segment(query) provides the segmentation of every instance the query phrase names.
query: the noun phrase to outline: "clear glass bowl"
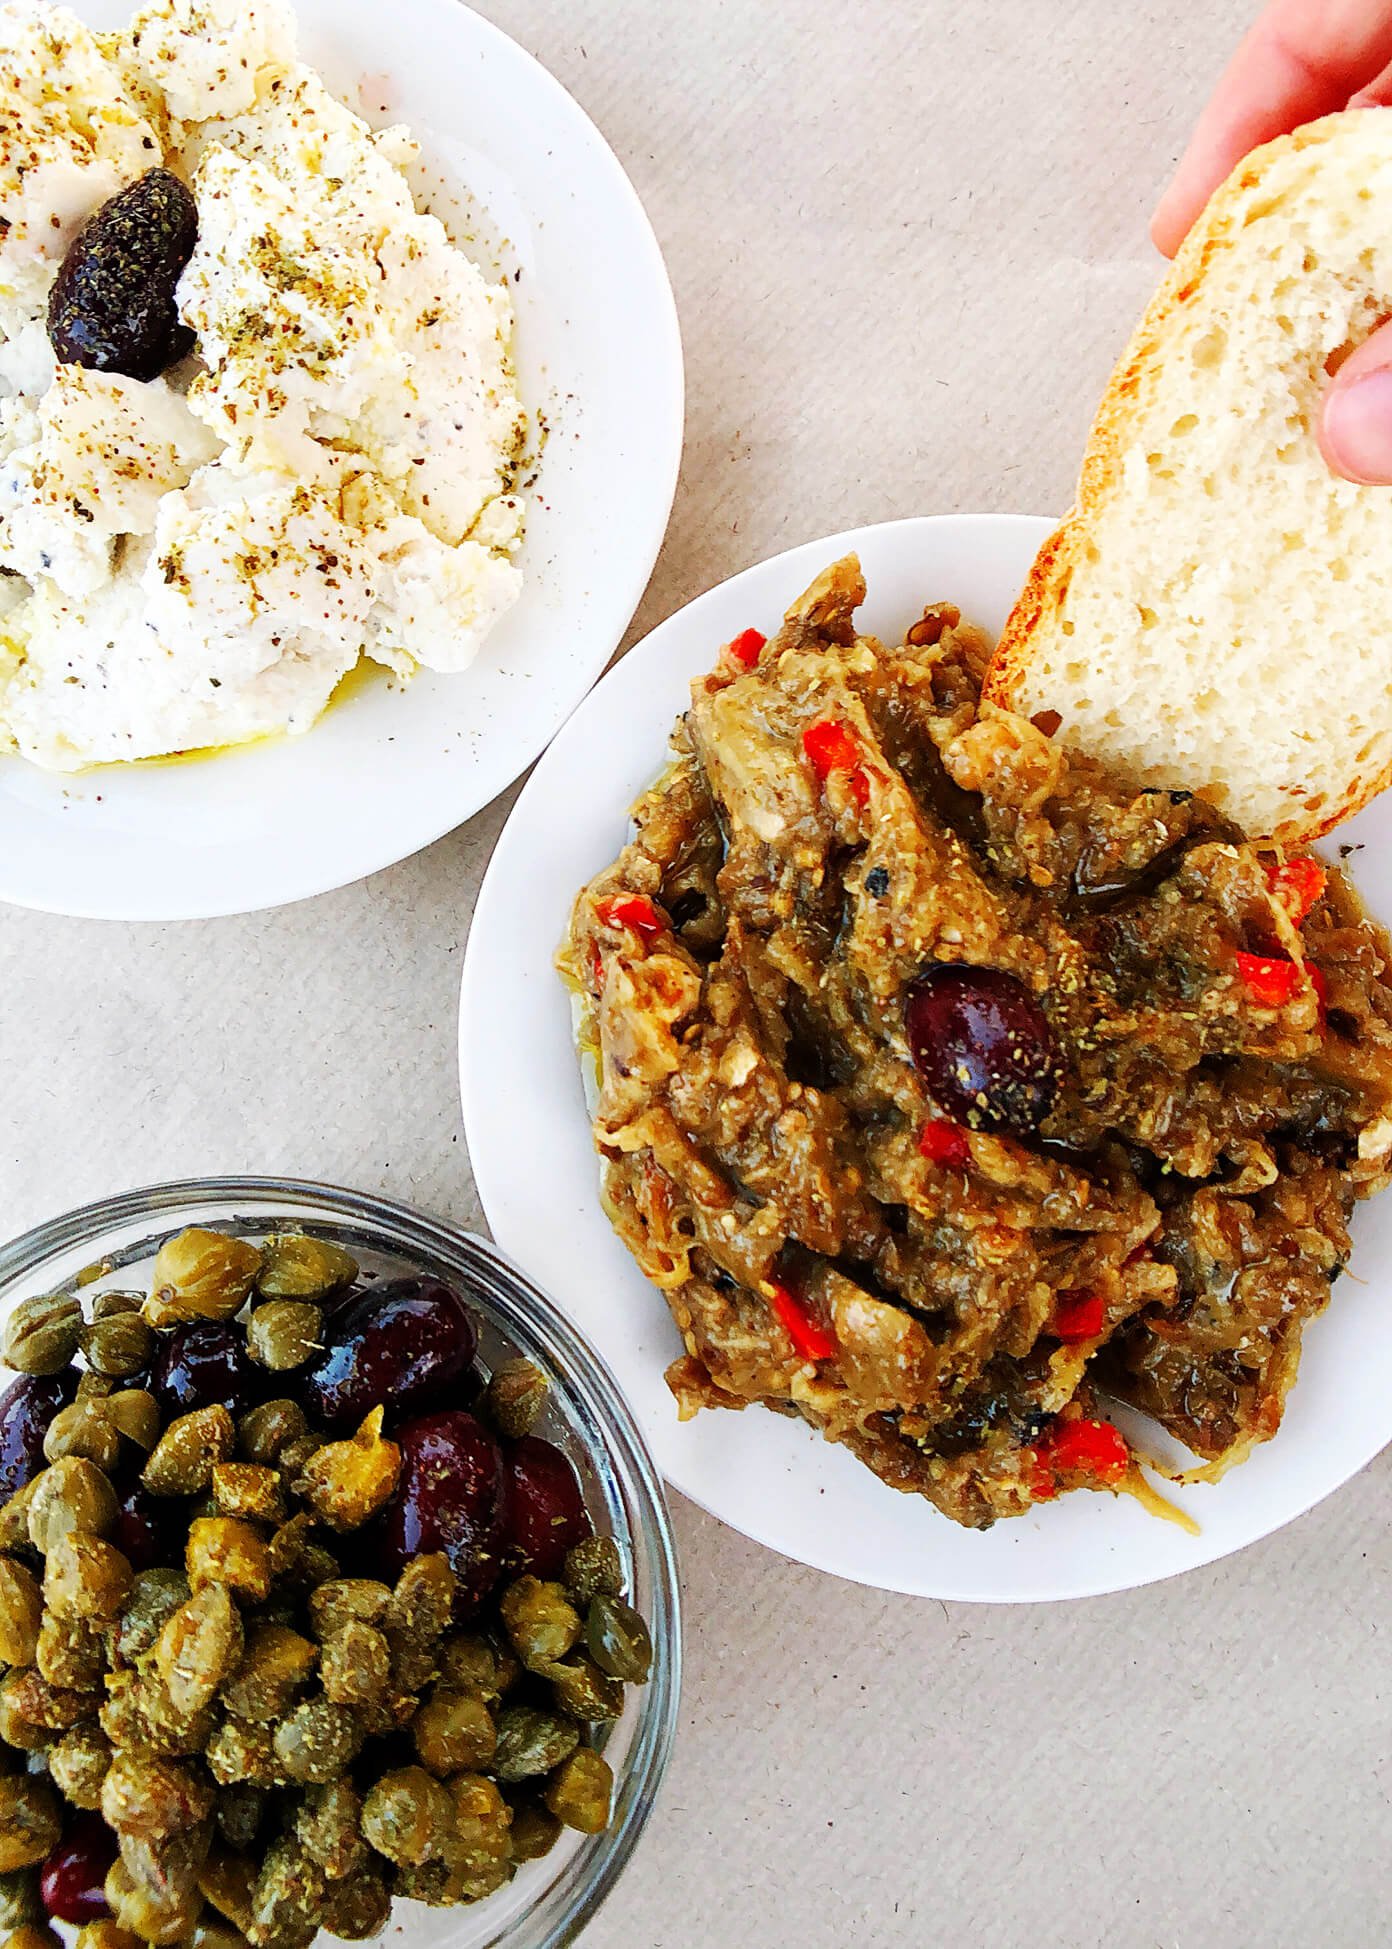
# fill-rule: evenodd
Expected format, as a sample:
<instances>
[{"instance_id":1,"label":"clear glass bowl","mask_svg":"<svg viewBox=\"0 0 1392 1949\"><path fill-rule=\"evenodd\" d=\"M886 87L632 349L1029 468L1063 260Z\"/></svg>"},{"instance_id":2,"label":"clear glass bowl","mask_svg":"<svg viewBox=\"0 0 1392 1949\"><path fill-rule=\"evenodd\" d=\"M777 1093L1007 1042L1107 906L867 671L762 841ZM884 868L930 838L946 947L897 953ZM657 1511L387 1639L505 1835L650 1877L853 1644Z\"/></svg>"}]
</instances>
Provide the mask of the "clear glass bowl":
<instances>
[{"instance_id":1,"label":"clear glass bowl","mask_svg":"<svg viewBox=\"0 0 1392 1949\"><path fill-rule=\"evenodd\" d=\"M408 1949L548 1949L574 1941L622 1872L646 1823L670 1754L679 1703L681 1648L677 1566L661 1483L632 1416L606 1368L547 1297L487 1243L399 1204L370 1195L306 1182L247 1177L178 1182L127 1193L74 1211L0 1247L0 1320L26 1296L69 1287L82 1275L86 1292L135 1283L166 1238L193 1224L252 1238L292 1227L337 1241L383 1277L423 1271L460 1285L480 1325L480 1365L515 1355L533 1360L553 1382L551 1404L538 1431L565 1449L580 1475L597 1528L611 1530L628 1563L632 1599L648 1622L655 1650L652 1675L646 1687L629 1687L625 1715L608 1732L603 1749L617 1780L613 1821L605 1833L587 1837L566 1830L550 1856L523 1866L510 1886L475 1906L438 1909L398 1900L386 1932Z\"/></svg>"}]
</instances>

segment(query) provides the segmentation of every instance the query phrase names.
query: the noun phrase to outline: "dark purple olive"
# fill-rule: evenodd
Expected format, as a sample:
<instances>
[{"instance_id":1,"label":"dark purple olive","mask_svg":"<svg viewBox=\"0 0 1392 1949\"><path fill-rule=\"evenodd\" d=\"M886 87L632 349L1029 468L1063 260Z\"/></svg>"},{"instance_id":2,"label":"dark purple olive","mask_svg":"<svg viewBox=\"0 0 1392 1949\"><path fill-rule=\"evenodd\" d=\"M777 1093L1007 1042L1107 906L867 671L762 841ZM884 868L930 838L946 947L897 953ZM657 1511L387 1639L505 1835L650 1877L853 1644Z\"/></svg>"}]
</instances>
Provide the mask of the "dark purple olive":
<instances>
[{"instance_id":1,"label":"dark purple olive","mask_svg":"<svg viewBox=\"0 0 1392 1949\"><path fill-rule=\"evenodd\" d=\"M223 1404L235 1415L253 1403L264 1379L247 1352L245 1334L237 1326L208 1320L183 1324L160 1336L149 1374L149 1387L168 1418L206 1406Z\"/></svg>"},{"instance_id":2,"label":"dark purple olive","mask_svg":"<svg viewBox=\"0 0 1392 1949\"><path fill-rule=\"evenodd\" d=\"M104 1895L104 1880L118 1853L116 1836L98 1813L68 1810L63 1837L44 1862L40 1873L40 1891L45 1910L51 1918L79 1925L108 1917L111 1912Z\"/></svg>"},{"instance_id":3,"label":"dark purple olive","mask_svg":"<svg viewBox=\"0 0 1392 1949\"><path fill-rule=\"evenodd\" d=\"M929 969L912 984L905 1005L905 1026L914 1061L929 1092L959 1121L989 1119L1019 1133L1033 1132L1051 1107L1059 1084L1059 1055L1052 1029L1038 1002L1020 980L1000 969L946 963Z\"/></svg>"},{"instance_id":4,"label":"dark purple olive","mask_svg":"<svg viewBox=\"0 0 1392 1949\"><path fill-rule=\"evenodd\" d=\"M45 1466L43 1439L57 1411L74 1400L79 1377L77 1369L70 1367L50 1376L20 1376L0 1393L0 1503L7 1500L27 1483Z\"/></svg>"},{"instance_id":5,"label":"dark purple olive","mask_svg":"<svg viewBox=\"0 0 1392 1949\"><path fill-rule=\"evenodd\" d=\"M47 325L49 338L57 360L149 382L192 349L192 335L180 322L175 303L175 286L193 251L197 235L197 206L191 191L168 170L152 169L103 205L78 232L61 265L50 296Z\"/></svg>"},{"instance_id":6,"label":"dark purple olive","mask_svg":"<svg viewBox=\"0 0 1392 1949\"><path fill-rule=\"evenodd\" d=\"M508 1451L509 1478L506 1505L506 1525L509 1566L547 1580L560 1577L568 1550L593 1533L580 1486L570 1462L553 1444L534 1436L526 1436L511 1444Z\"/></svg>"},{"instance_id":7,"label":"dark purple olive","mask_svg":"<svg viewBox=\"0 0 1392 1949\"><path fill-rule=\"evenodd\" d=\"M384 1404L392 1416L418 1413L424 1408L471 1399L477 1382L471 1371L477 1345L476 1331L462 1298L448 1284L429 1278L408 1278L387 1282L356 1295L324 1321L324 1351L304 1374L302 1398L309 1414L332 1428L356 1427L375 1405Z\"/></svg>"},{"instance_id":8,"label":"dark purple olive","mask_svg":"<svg viewBox=\"0 0 1392 1949\"><path fill-rule=\"evenodd\" d=\"M473 1415L462 1411L443 1411L416 1418L398 1429L394 1437L403 1454L398 1484L382 1517L376 1540L383 1573L393 1579L416 1554L444 1551L459 1583L458 1617L473 1613L497 1581L501 1570L506 1470L496 1441Z\"/></svg>"},{"instance_id":9,"label":"dark purple olive","mask_svg":"<svg viewBox=\"0 0 1392 1949\"><path fill-rule=\"evenodd\" d=\"M182 1558L182 1547L172 1519L179 1507L176 1500L152 1496L136 1481L120 1493L116 1519L109 1540L125 1555L136 1573ZM187 1530L187 1511L183 1522Z\"/></svg>"}]
</instances>

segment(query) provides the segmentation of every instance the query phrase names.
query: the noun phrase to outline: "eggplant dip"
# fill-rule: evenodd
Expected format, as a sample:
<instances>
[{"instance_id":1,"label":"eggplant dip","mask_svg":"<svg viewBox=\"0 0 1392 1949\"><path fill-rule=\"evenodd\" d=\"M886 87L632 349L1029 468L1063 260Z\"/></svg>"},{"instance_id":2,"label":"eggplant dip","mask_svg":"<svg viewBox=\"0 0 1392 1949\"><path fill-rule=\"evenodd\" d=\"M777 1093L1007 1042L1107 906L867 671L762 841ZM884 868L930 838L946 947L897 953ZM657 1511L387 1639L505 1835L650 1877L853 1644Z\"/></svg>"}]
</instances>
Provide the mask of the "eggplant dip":
<instances>
[{"instance_id":1,"label":"eggplant dip","mask_svg":"<svg viewBox=\"0 0 1392 1949\"><path fill-rule=\"evenodd\" d=\"M816 580L768 643L752 629L725 648L674 731L671 766L636 808L633 841L578 897L560 966L581 999L581 1042L599 1068L594 1119L606 1213L647 1277L663 1291L686 1349L667 1376L682 1413L757 1403L804 1418L898 1489L923 1495L956 1522L979 1528L1073 1489L1145 1487L1107 1402L1139 1408L1218 1473L1275 1433L1296 1375L1303 1325L1324 1308L1349 1252L1349 1212L1392 1173L1392 997L1388 944L1338 870L1260 851L1199 796L1144 789L1051 741L1051 729L979 702L989 646L948 605L933 606L893 650L855 631L864 580L850 557Z\"/></svg>"}]
</instances>

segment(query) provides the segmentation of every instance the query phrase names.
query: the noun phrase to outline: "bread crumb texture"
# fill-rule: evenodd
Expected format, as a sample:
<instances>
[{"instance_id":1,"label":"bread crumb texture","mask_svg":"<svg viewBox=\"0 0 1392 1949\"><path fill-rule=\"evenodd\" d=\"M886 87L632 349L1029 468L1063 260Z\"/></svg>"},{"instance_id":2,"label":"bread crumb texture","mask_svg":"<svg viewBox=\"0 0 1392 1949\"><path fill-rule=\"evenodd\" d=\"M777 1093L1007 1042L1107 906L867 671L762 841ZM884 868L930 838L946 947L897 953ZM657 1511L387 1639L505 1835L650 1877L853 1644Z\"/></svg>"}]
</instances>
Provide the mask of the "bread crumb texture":
<instances>
[{"instance_id":1,"label":"bread crumb texture","mask_svg":"<svg viewBox=\"0 0 1392 1949\"><path fill-rule=\"evenodd\" d=\"M1313 837L1356 810L1392 779L1392 488L1355 485L1332 476L1316 443L1320 398L1340 364L1392 311L1392 111L1335 115L1255 152L1215 196L1149 308L1103 399L1084 460L1076 508L1044 548L995 654L987 694L1023 713L1058 711L1061 737L1151 782L1204 789L1251 832L1290 844Z\"/></svg>"}]
</instances>

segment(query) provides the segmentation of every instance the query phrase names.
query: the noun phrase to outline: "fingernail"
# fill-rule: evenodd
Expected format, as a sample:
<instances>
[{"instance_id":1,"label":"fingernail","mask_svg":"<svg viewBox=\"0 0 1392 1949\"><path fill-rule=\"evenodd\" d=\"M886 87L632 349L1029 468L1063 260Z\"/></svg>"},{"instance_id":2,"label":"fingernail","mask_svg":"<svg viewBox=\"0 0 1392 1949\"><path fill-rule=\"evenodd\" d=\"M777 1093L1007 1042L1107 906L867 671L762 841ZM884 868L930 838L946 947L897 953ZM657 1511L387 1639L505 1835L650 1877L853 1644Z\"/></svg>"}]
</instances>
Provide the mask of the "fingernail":
<instances>
[{"instance_id":1,"label":"fingernail","mask_svg":"<svg viewBox=\"0 0 1392 1949\"><path fill-rule=\"evenodd\" d=\"M1328 464L1348 479L1363 484L1392 484L1392 368L1380 368L1331 390L1324 405L1321 428L1321 446Z\"/></svg>"}]
</instances>

